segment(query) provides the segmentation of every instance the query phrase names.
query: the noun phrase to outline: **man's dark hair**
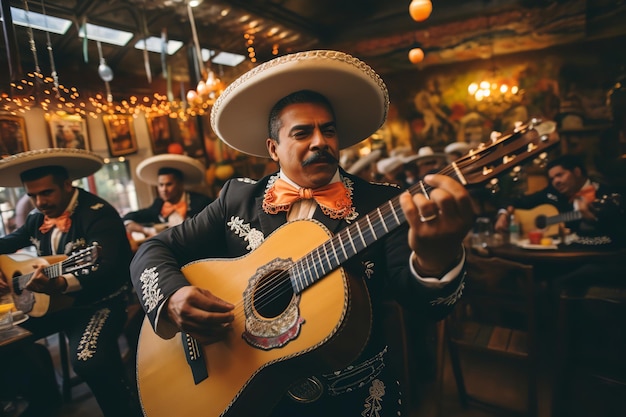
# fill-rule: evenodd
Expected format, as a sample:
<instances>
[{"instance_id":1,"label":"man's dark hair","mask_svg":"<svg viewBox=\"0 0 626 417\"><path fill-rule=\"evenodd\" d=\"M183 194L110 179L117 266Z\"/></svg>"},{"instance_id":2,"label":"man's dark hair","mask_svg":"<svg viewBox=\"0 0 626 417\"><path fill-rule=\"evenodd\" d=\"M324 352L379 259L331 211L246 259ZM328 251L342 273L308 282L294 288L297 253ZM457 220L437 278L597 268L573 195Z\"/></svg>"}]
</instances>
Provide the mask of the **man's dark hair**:
<instances>
[{"instance_id":1,"label":"man's dark hair","mask_svg":"<svg viewBox=\"0 0 626 417\"><path fill-rule=\"evenodd\" d=\"M576 168L580 169L583 176L587 177L587 171L583 159L576 155L566 154L558 157L548 162L545 169L549 170L556 166L561 166L564 170L572 171Z\"/></svg>"},{"instance_id":2,"label":"man's dark hair","mask_svg":"<svg viewBox=\"0 0 626 417\"><path fill-rule=\"evenodd\" d=\"M159 169L157 174L158 176L163 175L172 175L178 180L181 182L184 180L184 174L180 170L173 168L167 167L163 167Z\"/></svg>"},{"instance_id":3,"label":"man's dark hair","mask_svg":"<svg viewBox=\"0 0 626 417\"><path fill-rule=\"evenodd\" d=\"M323 95L314 91L308 90L300 90L284 97L277 102L270 111L268 126L268 133L270 138L276 141L279 141L279 131L281 127L279 115L285 107L293 104L312 103L321 104L328 108L334 118L334 110L329 100Z\"/></svg>"},{"instance_id":4,"label":"man's dark hair","mask_svg":"<svg viewBox=\"0 0 626 417\"><path fill-rule=\"evenodd\" d=\"M20 174L20 178L23 183L28 181L32 181L40 179L48 175L52 175L54 182L60 186L62 186L65 180L69 179L69 175L66 168L59 166L42 166L25 171Z\"/></svg>"}]
</instances>

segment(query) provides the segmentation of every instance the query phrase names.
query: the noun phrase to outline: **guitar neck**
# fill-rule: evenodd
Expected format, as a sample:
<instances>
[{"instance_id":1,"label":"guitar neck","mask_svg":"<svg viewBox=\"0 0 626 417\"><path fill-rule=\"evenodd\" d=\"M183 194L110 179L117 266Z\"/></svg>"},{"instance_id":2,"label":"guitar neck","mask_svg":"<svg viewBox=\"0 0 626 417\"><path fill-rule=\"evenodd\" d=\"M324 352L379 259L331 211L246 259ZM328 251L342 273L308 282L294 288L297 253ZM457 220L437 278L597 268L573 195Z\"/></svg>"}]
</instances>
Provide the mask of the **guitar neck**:
<instances>
[{"instance_id":1,"label":"guitar neck","mask_svg":"<svg viewBox=\"0 0 626 417\"><path fill-rule=\"evenodd\" d=\"M564 222L568 222L580 220L582 219L582 213L577 210L572 211L552 216L546 218L546 226L548 226Z\"/></svg>"},{"instance_id":2,"label":"guitar neck","mask_svg":"<svg viewBox=\"0 0 626 417\"><path fill-rule=\"evenodd\" d=\"M292 284L295 292L299 293L380 239L386 236L407 222L400 205L399 196L396 196L359 220L341 231L296 262L291 268ZM413 195L419 193L427 195L432 188L421 181L407 189ZM455 174L454 169L447 173L445 169L439 174Z\"/></svg>"},{"instance_id":3,"label":"guitar neck","mask_svg":"<svg viewBox=\"0 0 626 417\"><path fill-rule=\"evenodd\" d=\"M296 262L290 269L293 291L299 293L365 249L373 243L386 236L404 224L406 220L399 202L398 195L343 230ZM482 184L526 160L539 154L558 142L558 135L552 135L557 125L553 122L542 122L534 118L531 122L507 135L494 137L489 144L482 144L437 173L452 177L464 186ZM413 195L419 193L427 195L432 189L421 181L407 189Z\"/></svg>"},{"instance_id":4,"label":"guitar neck","mask_svg":"<svg viewBox=\"0 0 626 417\"><path fill-rule=\"evenodd\" d=\"M43 269L43 273L50 279L54 279L57 278L63 274L63 261L48 266ZM27 284L31 278L34 273L33 272L24 275L13 277L13 283L14 289L20 291L24 290Z\"/></svg>"}]
</instances>

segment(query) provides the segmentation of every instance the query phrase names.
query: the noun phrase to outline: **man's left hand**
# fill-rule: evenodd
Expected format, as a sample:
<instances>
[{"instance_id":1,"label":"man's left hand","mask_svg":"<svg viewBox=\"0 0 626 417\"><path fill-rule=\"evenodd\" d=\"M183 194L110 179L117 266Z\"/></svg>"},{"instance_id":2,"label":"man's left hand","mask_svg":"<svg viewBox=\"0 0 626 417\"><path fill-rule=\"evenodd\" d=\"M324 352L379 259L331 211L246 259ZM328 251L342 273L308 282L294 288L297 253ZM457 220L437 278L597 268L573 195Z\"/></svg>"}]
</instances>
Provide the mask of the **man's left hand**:
<instances>
[{"instance_id":1,"label":"man's left hand","mask_svg":"<svg viewBox=\"0 0 626 417\"><path fill-rule=\"evenodd\" d=\"M428 197L419 193L412 196L407 192L400 195L400 204L409 225L408 239L409 245L416 255L412 258L416 269L419 274L426 277L441 277L459 261L462 252L461 245L463 240L471 228L475 218L469 194L461 184L447 176L434 174L425 177L424 183L432 188Z\"/></svg>"},{"instance_id":2,"label":"man's left hand","mask_svg":"<svg viewBox=\"0 0 626 417\"><path fill-rule=\"evenodd\" d=\"M67 285L65 278L61 276L54 279L51 279L46 275L43 272L45 265L39 265L34 267L35 271L26 285L26 289L33 292L44 293L50 295L63 293L62 292L66 289Z\"/></svg>"}]
</instances>

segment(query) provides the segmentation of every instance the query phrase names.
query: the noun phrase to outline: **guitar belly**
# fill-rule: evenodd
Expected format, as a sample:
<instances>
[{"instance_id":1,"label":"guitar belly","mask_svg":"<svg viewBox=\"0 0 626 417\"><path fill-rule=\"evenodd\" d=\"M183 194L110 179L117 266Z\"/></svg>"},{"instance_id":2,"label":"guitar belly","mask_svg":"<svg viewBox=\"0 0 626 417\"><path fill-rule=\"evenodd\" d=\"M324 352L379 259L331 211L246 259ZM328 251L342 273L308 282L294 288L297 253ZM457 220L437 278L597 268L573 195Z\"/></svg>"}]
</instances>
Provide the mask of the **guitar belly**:
<instances>
[{"instance_id":1,"label":"guitar belly","mask_svg":"<svg viewBox=\"0 0 626 417\"><path fill-rule=\"evenodd\" d=\"M270 410L294 380L311 374L339 369L356 358L369 337L371 313L366 287L362 280L353 280L341 269L336 270L302 292L298 305L300 318L304 320L297 335L282 346L266 349L251 346L242 336L246 330L246 319L243 306L246 288L259 267L267 264L276 258L297 260L328 239L329 233L315 221L299 221L287 225L277 230L257 249L244 257L230 260L208 260L195 262L185 266L182 270L186 278L194 285L208 289L217 296L235 304L235 319L232 332L227 340L203 347L209 377L195 386L184 352L180 335L166 341L154 334L148 322L144 322L138 345L138 384L143 407L147 417L186 415L216 416L225 415L262 415ZM274 318L260 318L271 322Z\"/></svg>"}]
</instances>

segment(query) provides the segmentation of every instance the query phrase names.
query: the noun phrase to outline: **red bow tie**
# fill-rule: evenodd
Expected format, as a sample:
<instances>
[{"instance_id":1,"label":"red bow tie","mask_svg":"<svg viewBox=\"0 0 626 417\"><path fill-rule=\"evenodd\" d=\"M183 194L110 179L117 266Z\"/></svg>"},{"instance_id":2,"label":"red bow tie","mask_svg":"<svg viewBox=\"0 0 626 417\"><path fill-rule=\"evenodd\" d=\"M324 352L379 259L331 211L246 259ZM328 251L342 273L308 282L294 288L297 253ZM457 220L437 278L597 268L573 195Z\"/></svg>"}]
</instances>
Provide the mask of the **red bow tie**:
<instances>
[{"instance_id":1,"label":"red bow tie","mask_svg":"<svg viewBox=\"0 0 626 417\"><path fill-rule=\"evenodd\" d=\"M61 232L65 233L69 231L72 222L70 217L70 213L66 211L60 216L55 218L51 218L47 216L44 217L44 222L38 229L43 233L48 233L52 228L57 227Z\"/></svg>"},{"instance_id":2,"label":"red bow tie","mask_svg":"<svg viewBox=\"0 0 626 417\"><path fill-rule=\"evenodd\" d=\"M186 218L187 210L187 204L185 200L181 199L178 203L174 204L168 202L164 202L161 211L161 216L164 218L168 218L174 211L178 212L183 219Z\"/></svg>"},{"instance_id":3,"label":"red bow tie","mask_svg":"<svg viewBox=\"0 0 626 417\"><path fill-rule=\"evenodd\" d=\"M596 190L594 186L593 185L589 185L582 188L572 197L572 201L576 199L581 199L588 203L589 203L593 202L596 198Z\"/></svg>"},{"instance_id":4,"label":"red bow tie","mask_svg":"<svg viewBox=\"0 0 626 417\"><path fill-rule=\"evenodd\" d=\"M263 203L263 208L266 213L271 214L275 214L281 211L288 211L293 203L302 199L314 199L325 214L334 219L342 219L352 212L352 200L349 192L343 183L338 181L316 189L303 188L297 189L282 179L278 179L270 189L266 193Z\"/></svg>"}]
</instances>

